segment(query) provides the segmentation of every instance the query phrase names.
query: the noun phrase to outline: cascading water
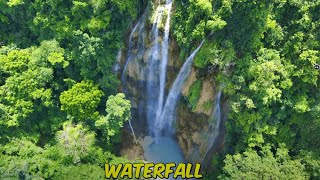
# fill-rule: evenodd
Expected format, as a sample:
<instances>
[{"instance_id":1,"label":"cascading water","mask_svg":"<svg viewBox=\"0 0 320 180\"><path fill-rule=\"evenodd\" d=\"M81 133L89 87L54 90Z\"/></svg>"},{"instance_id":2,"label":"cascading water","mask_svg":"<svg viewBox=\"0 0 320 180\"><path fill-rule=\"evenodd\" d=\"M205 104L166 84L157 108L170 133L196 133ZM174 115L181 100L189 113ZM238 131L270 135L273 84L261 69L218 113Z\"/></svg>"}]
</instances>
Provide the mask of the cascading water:
<instances>
[{"instance_id":1,"label":"cascading water","mask_svg":"<svg viewBox=\"0 0 320 180\"><path fill-rule=\"evenodd\" d=\"M121 80L124 87L126 84L126 74L129 62L130 62L131 59L132 61L132 53L133 39L133 35L136 31L136 30L138 27L141 21L141 18L137 24L136 24L131 33L129 39L129 44L128 42L129 46L128 48L127 61L126 59L123 71L121 78ZM126 88L123 88L124 93L128 93L127 92Z\"/></svg>"},{"instance_id":2,"label":"cascading water","mask_svg":"<svg viewBox=\"0 0 320 180\"><path fill-rule=\"evenodd\" d=\"M169 42L170 24L171 14L172 4L171 0L168 0L166 6L167 12L168 12L164 30L164 36L162 44L162 54L161 63L160 80L160 84L159 91L160 89L159 95L158 106L156 119L159 119L162 111L164 100L165 89L166 79L166 73L168 60Z\"/></svg>"},{"instance_id":3,"label":"cascading water","mask_svg":"<svg viewBox=\"0 0 320 180\"><path fill-rule=\"evenodd\" d=\"M215 101L215 108L213 112L211 120L212 120L212 123L211 123L209 128L212 129L209 131L214 133L210 135L207 149L204 156L203 155L203 160L205 159L208 153L213 146L216 140L219 135L220 130L221 118L222 120L220 103L222 93L221 90L217 93Z\"/></svg>"},{"instance_id":4,"label":"cascading water","mask_svg":"<svg viewBox=\"0 0 320 180\"><path fill-rule=\"evenodd\" d=\"M147 69L147 83L146 81L147 89L147 118L149 126L149 132L152 133L153 127L154 118L156 117L159 108L160 108L157 102L159 101L160 94L159 87L159 71L160 73L159 66L161 49L160 48L160 44L159 27L161 23L163 13L163 9L161 6L157 8L156 13L154 17L152 29L152 35L153 45L150 52L148 60Z\"/></svg>"},{"instance_id":5,"label":"cascading water","mask_svg":"<svg viewBox=\"0 0 320 180\"><path fill-rule=\"evenodd\" d=\"M165 91L166 77L166 71L168 60L169 42L170 24L172 4L172 0L168 0L164 6L159 6L156 11L154 18L152 29L153 39L153 45L152 49L150 53L150 58L148 62L148 71L147 92L148 100L147 105L148 103L147 117L149 125L149 131L151 135L156 136L155 131L156 133L156 124L155 124L160 117L163 108L164 102ZM160 47L159 27L162 21L165 11L166 13L166 19L164 29L164 36Z\"/></svg>"}]
</instances>

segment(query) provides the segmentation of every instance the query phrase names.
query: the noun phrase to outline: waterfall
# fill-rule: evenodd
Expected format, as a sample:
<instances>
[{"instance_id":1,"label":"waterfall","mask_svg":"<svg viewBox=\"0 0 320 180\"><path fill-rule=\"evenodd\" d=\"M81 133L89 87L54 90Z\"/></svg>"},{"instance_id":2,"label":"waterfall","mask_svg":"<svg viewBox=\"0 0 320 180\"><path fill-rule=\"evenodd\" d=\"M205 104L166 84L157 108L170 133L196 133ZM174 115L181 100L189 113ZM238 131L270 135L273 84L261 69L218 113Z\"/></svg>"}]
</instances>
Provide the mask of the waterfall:
<instances>
[{"instance_id":1,"label":"waterfall","mask_svg":"<svg viewBox=\"0 0 320 180\"><path fill-rule=\"evenodd\" d=\"M162 111L164 98L165 91L166 77L166 72L168 60L169 42L170 24L171 15L172 3L171 1L167 0L166 8L168 12L164 30L164 36L162 44L162 55L161 62L160 81L160 85L159 90L160 90L159 94L158 107L156 115L156 119L159 119Z\"/></svg>"},{"instance_id":2,"label":"waterfall","mask_svg":"<svg viewBox=\"0 0 320 180\"><path fill-rule=\"evenodd\" d=\"M160 48L159 39L160 41L159 32L159 24L161 23L162 11L158 7L153 21L152 31L152 35L153 45L150 52L148 56L147 73L147 80L146 84L147 88L147 118L149 126L149 132L152 132L153 120L155 118L157 109L158 109L157 103L159 95L158 74L158 64L157 64L159 60Z\"/></svg>"},{"instance_id":3,"label":"waterfall","mask_svg":"<svg viewBox=\"0 0 320 180\"><path fill-rule=\"evenodd\" d=\"M145 137L143 144L144 154L145 158L150 162L159 163L170 163L168 162L180 163L185 162L184 158L182 154L181 149L178 143L170 136L174 131L172 127L173 117L174 119L174 113L177 101L184 82L189 75L191 70L191 66L194 58L197 53L203 44L205 40L203 40L196 50L194 50L185 62L180 71L171 88L168 96L166 100L164 105L163 110L159 118L154 119L156 125L152 128L154 137ZM165 134L160 134L162 130ZM169 179L173 179L171 176Z\"/></svg>"},{"instance_id":4,"label":"waterfall","mask_svg":"<svg viewBox=\"0 0 320 180\"><path fill-rule=\"evenodd\" d=\"M217 137L218 137L220 131L221 117L221 109L220 105L221 93L222 95L221 89L217 94L215 100L215 108L212 115L212 123L210 125L211 132L213 132L214 133L210 135L208 146L206 151L203 157L203 161L204 160L210 150L213 146L215 142Z\"/></svg>"},{"instance_id":5,"label":"waterfall","mask_svg":"<svg viewBox=\"0 0 320 180\"><path fill-rule=\"evenodd\" d=\"M162 131L164 131L164 134L172 134L173 130L172 126L174 118L174 113L176 106L176 104L182 88L186 79L189 75L191 70L192 63L195 56L202 46L205 40L204 39L201 43L192 53L187 59L183 65L169 92L168 96L164 105L163 110L159 119L156 119L156 125L154 129L157 132L155 133L157 136L161 135Z\"/></svg>"},{"instance_id":6,"label":"waterfall","mask_svg":"<svg viewBox=\"0 0 320 180\"><path fill-rule=\"evenodd\" d=\"M139 82L138 88L131 91L136 96L130 99L138 108L139 114L139 118L146 119L148 129L147 136L145 136L143 142L144 156L148 162L173 162L177 163L184 162L184 158L179 145L171 135L175 132L172 126L174 119L176 105L185 81L190 73L193 60L195 56L205 41L204 39L185 61L174 82L167 96L165 90L166 84L167 68L169 57L170 27L172 4L172 0L167 0L165 5L159 5L155 10L151 20L150 32L144 32L150 26L145 26L146 18L148 10L145 11L144 15L133 28L129 38L128 52L121 79L123 85L124 93L128 94L126 87L126 75L127 68L130 67L130 76L132 71L134 77L137 73L143 77L134 78L133 83ZM130 128L133 129L130 122L129 121ZM138 32L138 41L136 37Z\"/></svg>"},{"instance_id":7,"label":"waterfall","mask_svg":"<svg viewBox=\"0 0 320 180\"><path fill-rule=\"evenodd\" d=\"M127 56L121 77L121 81L123 86L123 91L126 95L127 94L126 81L127 81L126 76L128 66L132 59L134 59L134 57L142 53L141 51L145 50L142 47L144 43L145 39L145 36L143 32L145 26L146 16L146 11L142 16L138 22L134 27L131 32L129 38L128 49ZM138 36L138 43L137 48L139 52L138 54L135 54L131 51L133 51L133 47L135 44L135 42L133 40L134 35L136 32L139 27Z\"/></svg>"},{"instance_id":8,"label":"waterfall","mask_svg":"<svg viewBox=\"0 0 320 180\"><path fill-rule=\"evenodd\" d=\"M147 116L149 127L149 133L154 135L155 122L160 117L162 110L164 102L165 87L166 81L166 71L168 59L169 43L170 24L172 3L171 1L167 1L166 5L157 7L154 17L152 26L153 44L149 55L147 73ZM160 46L160 39L159 30L163 18L165 13L167 13L164 29L164 36Z\"/></svg>"},{"instance_id":9,"label":"waterfall","mask_svg":"<svg viewBox=\"0 0 320 180\"><path fill-rule=\"evenodd\" d=\"M137 29L141 21L141 19L140 19L133 29L131 33L130 32L129 41L128 45L129 43L128 50L127 59L126 59L123 71L121 78L122 84L125 85L126 85L126 76L127 68L129 63L132 58L132 52L133 40L133 36Z\"/></svg>"}]
</instances>

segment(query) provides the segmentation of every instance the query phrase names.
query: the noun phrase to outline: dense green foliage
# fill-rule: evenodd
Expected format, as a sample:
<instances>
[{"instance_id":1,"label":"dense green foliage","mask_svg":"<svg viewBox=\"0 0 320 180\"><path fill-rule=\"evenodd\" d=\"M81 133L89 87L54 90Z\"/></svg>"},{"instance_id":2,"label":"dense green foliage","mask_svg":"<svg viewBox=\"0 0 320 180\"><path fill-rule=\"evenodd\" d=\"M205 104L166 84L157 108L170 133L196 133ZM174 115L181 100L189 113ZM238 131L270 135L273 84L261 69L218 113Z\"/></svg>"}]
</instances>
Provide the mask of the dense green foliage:
<instances>
[{"instance_id":1,"label":"dense green foliage","mask_svg":"<svg viewBox=\"0 0 320 180\"><path fill-rule=\"evenodd\" d=\"M112 141L115 142L120 142L120 131L123 126L124 126L124 122L129 121L131 118L131 106L130 101L125 99L125 95L122 93L120 93L115 96L111 95L108 99L106 103L106 112L108 113L106 117L102 117L95 122L95 126L102 131L102 138L106 138L106 140L109 144L110 140L110 137L112 137Z\"/></svg>"},{"instance_id":2,"label":"dense green foliage","mask_svg":"<svg viewBox=\"0 0 320 180\"><path fill-rule=\"evenodd\" d=\"M84 178L91 179L104 178L104 164L109 161L119 163L125 160L111 154L119 154L115 147L121 141L120 130L126 120L131 119L130 102L126 100L123 94L116 95L119 81L112 71L118 49L123 47L124 36L131 23L140 14L146 3L144 1L126 0L120 1L114 0L65 1L0 0L0 179L79 179ZM102 119L107 121L97 126L95 125Z\"/></svg>"},{"instance_id":3,"label":"dense green foliage","mask_svg":"<svg viewBox=\"0 0 320 180\"><path fill-rule=\"evenodd\" d=\"M291 160L288 154L288 150L284 148L278 148L276 152L275 158L272 151L270 151L270 147L264 147L262 151L257 152L254 150L250 149L246 151L241 154L232 155L227 155L225 161L226 164L223 169L224 174L218 178L223 179L278 179L309 179L308 174L304 170L305 168L303 164L301 164L300 160Z\"/></svg>"},{"instance_id":4,"label":"dense green foliage","mask_svg":"<svg viewBox=\"0 0 320 180\"><path fill-rule=\"evenodd\" d=\"M187 98L189 105L192 109L194 111L196 109L200 95L201 94L202 82L201 80L198 80L194 82L190 88L190 89L188 93Z\"/></svg>"},{"instance_id":5,"label":"dense green foliage","mask_svg":"<svg viewBox=\"0 0 320 180\"><path fill-rule=\"evenodd\" d=\"M96 110L98 105L101 100L103 93L102 91L98 89L98 87L93 85L93 83L89 81L89 82L82 81L81 83L78 83L72 86L72 88L68 90L63 92L60 96L61 108L64 111L68 114L74 117L75 119L80 120L92 119L92 120L96 119L99 113Z\"/></svg>"}]
</instances>

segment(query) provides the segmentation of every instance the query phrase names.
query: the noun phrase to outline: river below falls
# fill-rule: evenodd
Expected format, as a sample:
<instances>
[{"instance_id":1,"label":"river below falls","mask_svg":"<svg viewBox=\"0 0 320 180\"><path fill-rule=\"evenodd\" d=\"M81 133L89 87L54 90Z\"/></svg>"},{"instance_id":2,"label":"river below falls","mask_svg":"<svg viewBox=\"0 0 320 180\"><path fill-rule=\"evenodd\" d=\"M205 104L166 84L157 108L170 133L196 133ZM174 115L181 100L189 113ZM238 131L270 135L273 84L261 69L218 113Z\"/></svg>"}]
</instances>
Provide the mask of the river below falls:
<instances>
[{"instance_id":1,"label":"river below falls","mask_svg":"<svg viewBox=\"0 0 320 180\"><path fill-rule=\"evenodd\" d=\"M143 147L144 145L144 156L146 161L154 163L173 163L177 164L181 163L185 163L184 157L183 157L181 148L180 147L176 140L171 137L159 137L155 138L148 136L144 139ZM173 177L168 178L173 180Z\"/></svg>"},{"instance_id":2,"label":"river below falls","mask_svg":"<svg viewBox=\"0 0 320 180\"><path fill-rule=\"evenodd\" d=\"M182 163L184 163L184 160L181 149L177 142L171 137L159 137L155 139L151 137L146 137L144 143L144 154L145 158L148 162L159 163L172 163L172 162L177 164Z\"/></svg>"}]
</instances>

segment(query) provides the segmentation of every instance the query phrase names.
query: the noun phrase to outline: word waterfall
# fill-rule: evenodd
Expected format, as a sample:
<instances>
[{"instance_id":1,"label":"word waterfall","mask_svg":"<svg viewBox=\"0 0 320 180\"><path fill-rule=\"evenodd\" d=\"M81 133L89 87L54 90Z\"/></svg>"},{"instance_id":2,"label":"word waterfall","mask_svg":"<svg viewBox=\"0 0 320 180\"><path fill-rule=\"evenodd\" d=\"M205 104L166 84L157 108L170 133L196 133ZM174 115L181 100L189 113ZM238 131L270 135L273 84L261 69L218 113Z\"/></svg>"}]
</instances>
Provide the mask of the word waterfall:
<instances>
[{"instance_id":1,"label":"word waterfall","mask_svg":"<svg viewBox=\"0 0 320 180\"><path fill-rule=\"evenodd\" d=\"M164 163L153 164L155 163L149 163L145 164L141 163L132 164L128 163L124 165L123 164L113 165L106 164L105 169L106 176L108 179L111 178L120 178L122 179L126 177L130 179L134 178L133 177L137 178L141 178L142 177L146 179L152 178L156 179L157 178L164 178L168 179L168 178L173 176L174 180L180 177L184 179L197 178L195 179L202 178L202 176L200 173L201 164L196 164L194 168L192 164L187 164L181 163L177 165L174 163L162 164Z\"/></svg>"}]
</instances>

